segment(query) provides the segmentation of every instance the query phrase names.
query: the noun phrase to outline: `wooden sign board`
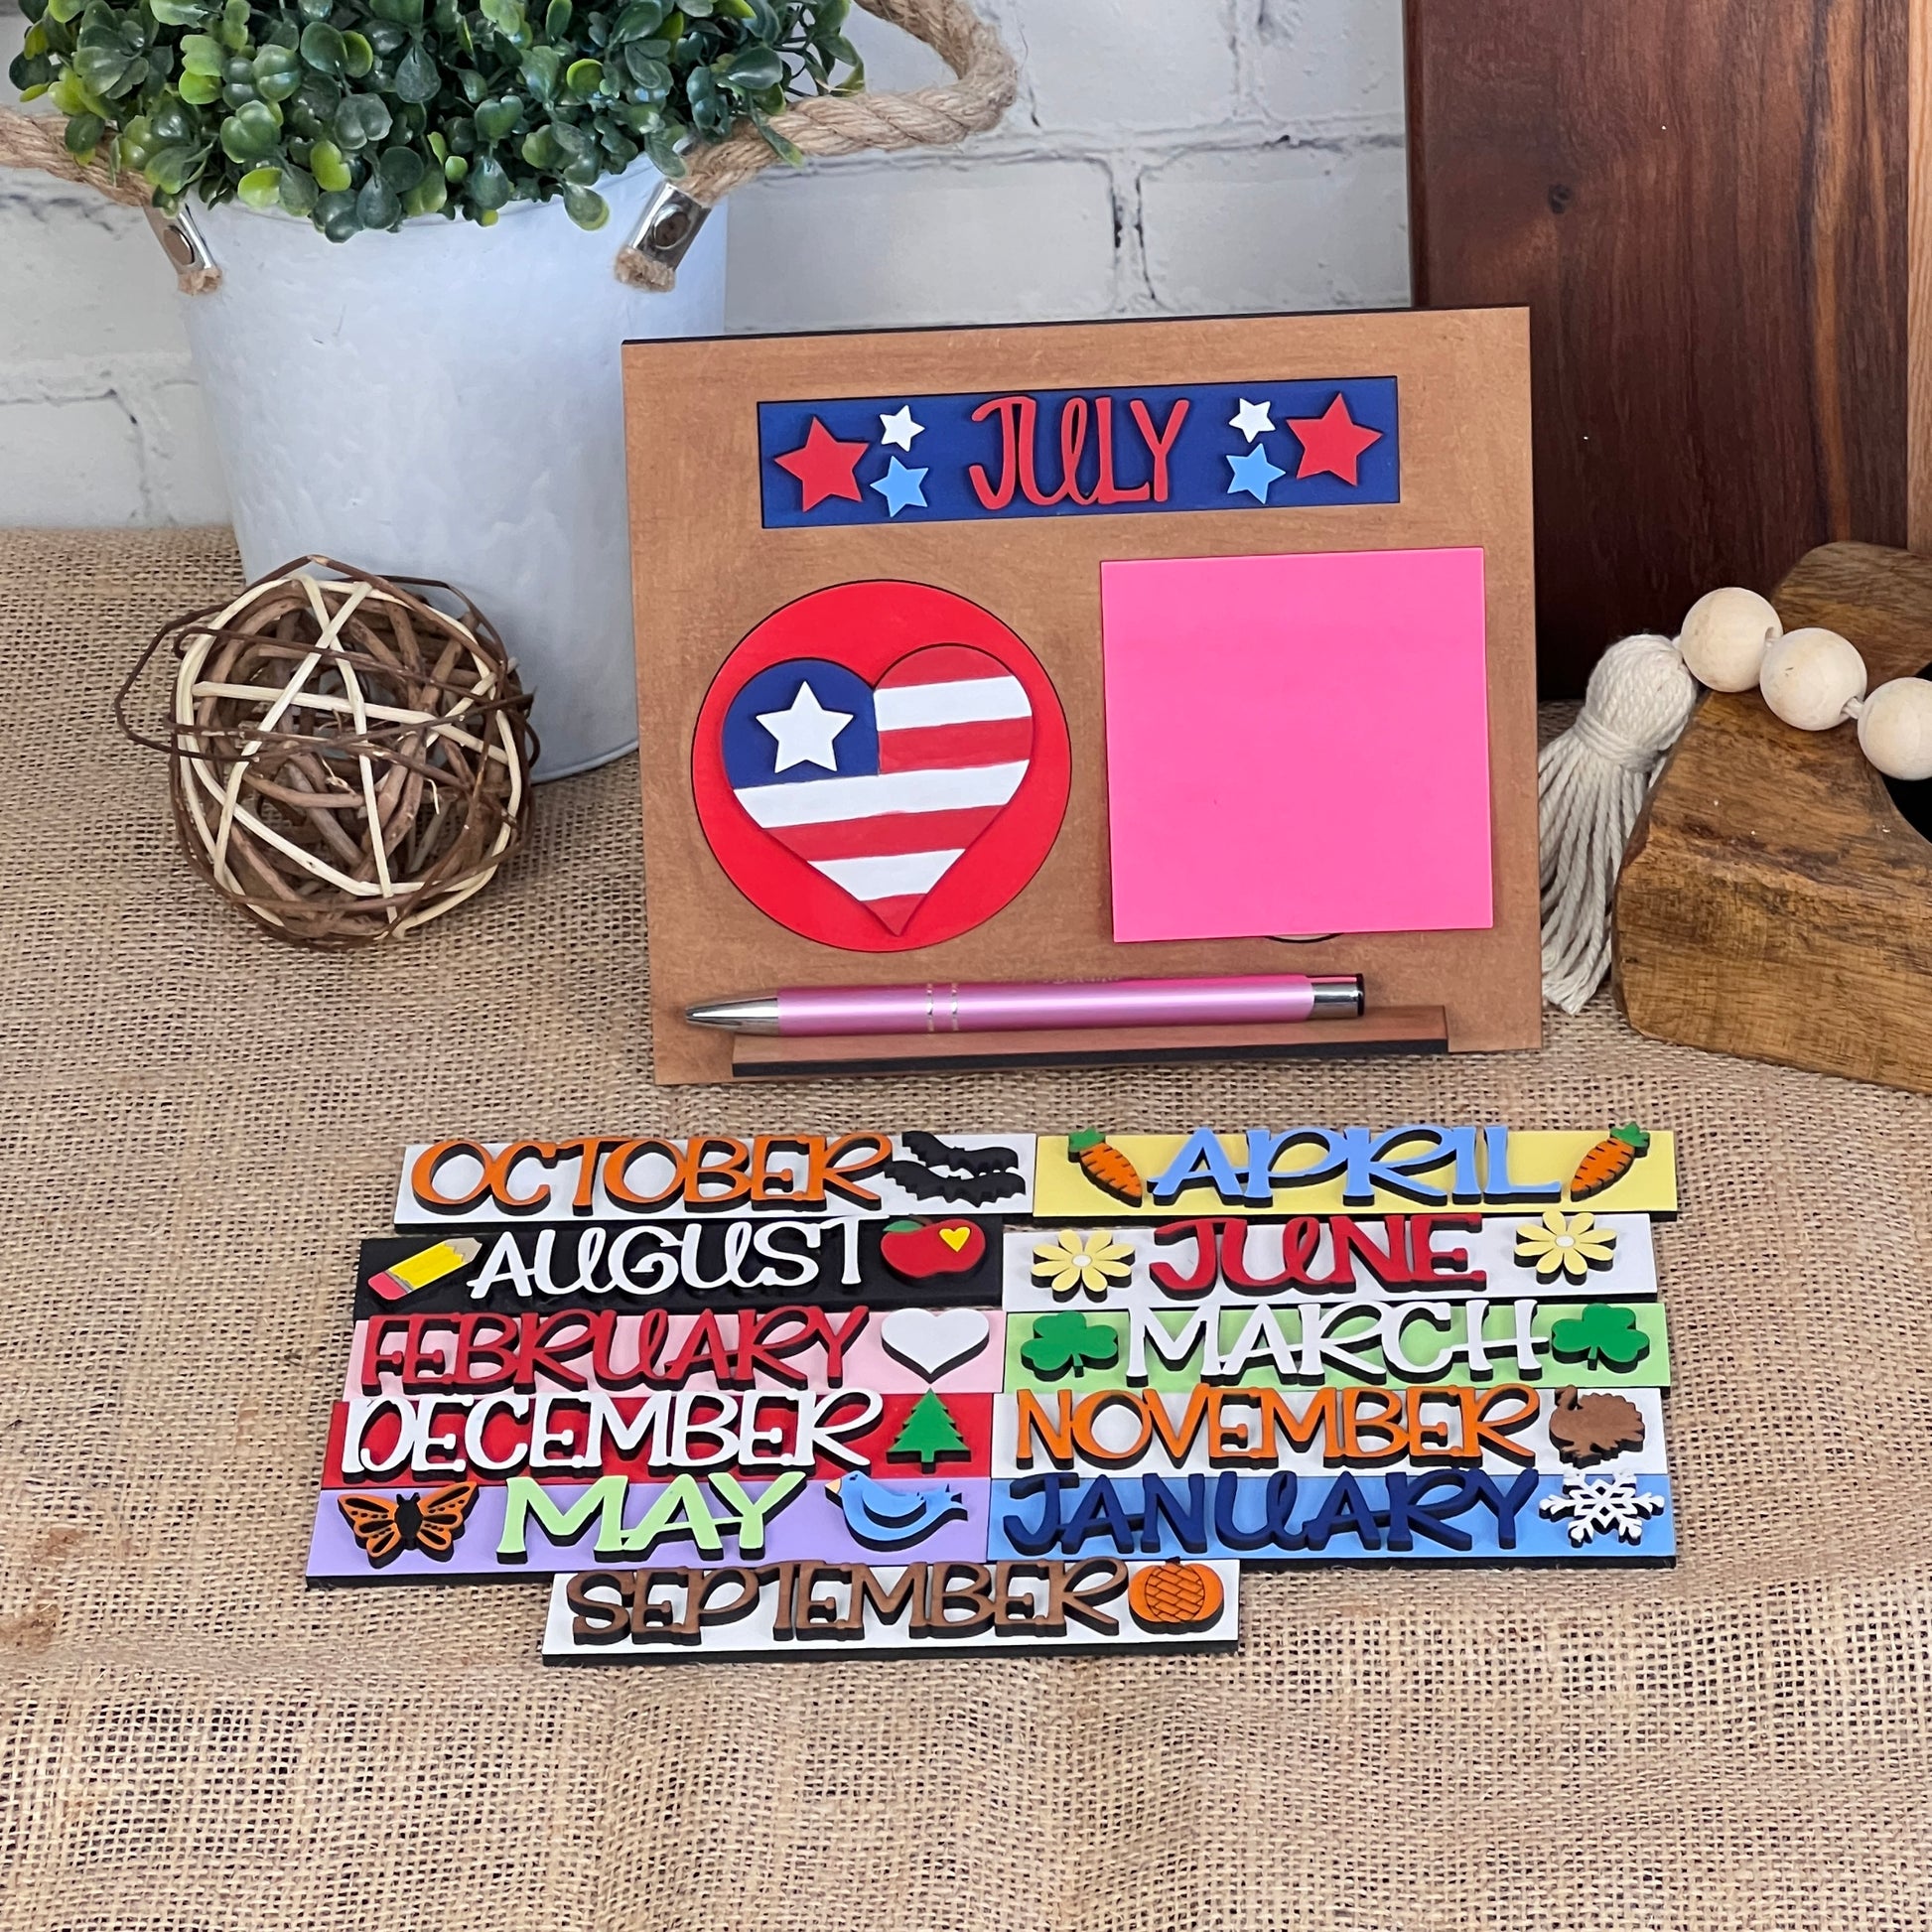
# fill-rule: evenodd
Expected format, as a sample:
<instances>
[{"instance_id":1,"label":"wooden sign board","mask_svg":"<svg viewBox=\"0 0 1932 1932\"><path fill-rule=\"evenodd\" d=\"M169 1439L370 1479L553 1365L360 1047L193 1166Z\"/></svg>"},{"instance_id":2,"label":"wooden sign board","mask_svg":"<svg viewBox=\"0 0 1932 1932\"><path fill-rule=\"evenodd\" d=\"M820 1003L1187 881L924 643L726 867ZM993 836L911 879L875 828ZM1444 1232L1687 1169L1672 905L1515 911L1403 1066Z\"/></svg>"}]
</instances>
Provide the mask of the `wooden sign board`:
<instances>
[{"instance_id":1,"label":"wooden sign board","mask_svg":"<svg viewBox=\"0 0 1932 1932\"><path fill-rule=\"evenodd\" d=\"M1520 311L1164 322L632 344L624 351L656 1078L669 1084L732 1078L733 1038L685 1023L688 1005L799 986L1306 972L1365 974L1371 1008L1363 1041L1414 1040L1430 1008L1451 1050L1535 1047L1540 1022L1527 327ZM873 778L902 774L933 731L926 700L934 680L978 691L972 746L927 762L992 760L943 799L959 851L875 850L852 825L801 812L802 780L863 749ZM1377 611L1403 673L1368 675L1338 651L1316 717L1256 711L1284 611L1340 622ZM1227 798L1176 827L1160 785L1172 708L1174 755L1211 765L1217 715L1244 748L1224 761ZM1211 687L1162 664L1163 626L1199 616L1204 597L1223 615L1201 659L1229 666ZM1474 725L1429 722L1436 680L1472 636ZM1294 786L1340 755L1335 718L1356 736L1332 796L1298 798ZM1293 865L1309 867L1307 893L1277 904L1268 894ZM1414 802L1419 771L1445 787L1444 814ZM897 1065L917 1060L922 1040L884 1041ZM1093 1053L1095 1036L1057 1035L1059 1050ZM1175 1045L1107 1035L1124 1054ZM1304 1030L1313 1051L1339 1036L1318 1023ZM852 1063L825 1042L812 1064Z\"/></svg>"},{"instance_id":2,"label":"wooden sign board","mask_svg":"<svg viewBox=\"0 0 1932 1932\"><path fill-rule=\"evenodd\" d=\"M975 1651L1077 1653L1116 1648L1229 1649L1239 1636L1239 1565L1229 1562L1096 1560L894 1565L802 1563L724 1571L681 1568L621 1569L554 1578L542 1653L551 1662L709 1660L727 1658L762 1661Z\"/></svg>"},{"instance_id":3,"label":"wooden sign board","mask_svg":"<svg viewBox=\"0 0 1932 1932\"><path fill-rule=\"evenodd\" d=\"M1552 1222L1540 1215L1481 1218L1473 1214L1249 1220L1222 1216L1041 1231L1017 1227L1005 1233L1006 1308L1017 1311L1052 1310L1077 1294L1083 1306L1121 1309L1237 1308L1279 1297L1424 1294L1437 1302L1556 1293L1567 1299L1654 1299L1658 1284L1648 1215L1594 1213L1585 1234L1572 1232L1572 1216L1558 1209ZM1080 1252L1095 1233L1116 1262L1096 1288L1081 1286Z\"/></svg>"}]
</instances>

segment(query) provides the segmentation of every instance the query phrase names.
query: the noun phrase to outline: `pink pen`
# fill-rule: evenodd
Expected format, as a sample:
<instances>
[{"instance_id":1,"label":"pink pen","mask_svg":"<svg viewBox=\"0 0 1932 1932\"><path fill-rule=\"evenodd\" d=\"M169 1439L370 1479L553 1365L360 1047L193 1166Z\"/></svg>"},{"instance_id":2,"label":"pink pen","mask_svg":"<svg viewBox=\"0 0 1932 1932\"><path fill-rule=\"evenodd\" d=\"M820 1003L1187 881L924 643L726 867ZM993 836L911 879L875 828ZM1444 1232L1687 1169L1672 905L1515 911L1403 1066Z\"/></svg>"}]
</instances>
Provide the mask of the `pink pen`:
<instances>
[{"instance_id":1,"label":"pink pen","mask_svg":"<svg viewBox=\"0 0 1932 1932\"><path fill-rule=\"evenodd\" d=\"M703 1003L686 1010L691 1024L737 1032L793 1037L1045 1031L1088 1028L1143 1028L1281 1023L1358 1017L1365 1006L1360 976L1250 975L1212 978L998 984L991 983L789 989L764 997Z\"/></svg>"}]
</instances>

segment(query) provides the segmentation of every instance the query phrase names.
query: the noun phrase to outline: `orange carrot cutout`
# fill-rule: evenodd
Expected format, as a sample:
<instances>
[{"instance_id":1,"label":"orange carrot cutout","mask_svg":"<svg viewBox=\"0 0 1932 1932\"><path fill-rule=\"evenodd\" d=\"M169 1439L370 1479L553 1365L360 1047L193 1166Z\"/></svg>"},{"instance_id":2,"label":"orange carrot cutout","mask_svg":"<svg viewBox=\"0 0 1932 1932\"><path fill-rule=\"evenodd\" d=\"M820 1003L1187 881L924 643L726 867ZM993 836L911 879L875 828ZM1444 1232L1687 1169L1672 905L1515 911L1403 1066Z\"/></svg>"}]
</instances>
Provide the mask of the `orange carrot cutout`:
<instances>
[{"instance_id":1,"label":"orange carrot cutout","mask_svg":"<svg viewBox=\"0 0 1932 1932\"><path fill-rule=\"evenodd\" d=\"M1580 1163L1569 1184L1569 1198L1574 1202L1584 1201L1607 1189L1626 1174L1639 1157L1648 1151L1651 1136L1639 1126L1633 1123L1621 1126L1590 1148Z\"/></svg>"},{"instance_id":2,"label":"orange carrot cutout","mask_svg":"<svg viewBox=\"0 0 1932 1932\"><path fill-rule=\"evenodd\" d=\"M1067 1153L1093 1184L1131 1206L1138 1206L1144 1201L1146 1192L1143 1177L1128 1157L1109 1143L1102 1132L1089 1130L1068 1136Z\"/></svg>"}]
</instances>

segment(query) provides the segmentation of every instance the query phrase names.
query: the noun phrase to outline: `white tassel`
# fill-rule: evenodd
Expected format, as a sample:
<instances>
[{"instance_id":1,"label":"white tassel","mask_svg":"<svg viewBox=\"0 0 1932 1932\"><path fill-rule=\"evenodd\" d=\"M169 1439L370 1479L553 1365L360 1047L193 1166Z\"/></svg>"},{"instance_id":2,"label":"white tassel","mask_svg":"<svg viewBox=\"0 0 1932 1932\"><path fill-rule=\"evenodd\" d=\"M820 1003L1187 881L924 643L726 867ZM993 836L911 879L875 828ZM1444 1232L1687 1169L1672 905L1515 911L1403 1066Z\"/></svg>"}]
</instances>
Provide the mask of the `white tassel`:
<instances>
[{"instance_id":1,"label":"white tassel","mask_svg":"<svg viewBox=\"0 0 1932 1932\"><path fill-rule=\"evenodd\" d=\"M1547 1002L1570 1014L1581 1010L1602 981L1610 963L1610 913L1613 891L1623 852L1661 763L1691 718L1700 688L1672 639L1644 633L1623 640L1607 650L1590 675L1583 708L1573 728L1544 748L1539 759L1543 993Z\"/></svg>"}]
</instances>

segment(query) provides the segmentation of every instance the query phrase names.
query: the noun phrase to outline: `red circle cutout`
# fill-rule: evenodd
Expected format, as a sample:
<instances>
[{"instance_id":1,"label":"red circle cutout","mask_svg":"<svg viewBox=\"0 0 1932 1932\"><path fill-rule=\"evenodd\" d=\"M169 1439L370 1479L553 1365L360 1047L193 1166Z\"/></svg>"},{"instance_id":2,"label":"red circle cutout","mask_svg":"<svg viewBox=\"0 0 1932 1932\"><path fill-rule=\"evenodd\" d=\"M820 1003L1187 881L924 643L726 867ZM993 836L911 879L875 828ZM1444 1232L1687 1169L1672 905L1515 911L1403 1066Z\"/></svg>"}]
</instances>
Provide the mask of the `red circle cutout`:
<instances>
[{"instance_id":1,"label":"red circle cutout","mask_svg":"<svg viewBox=\"0 0 1932 1932\"><path fill-rule=\"evenodd\" d=\"M714 857L733 884L760 911L800 936L841 950L882 953L910 951L944 942L978 926L1011 902L1038 871L1059 832L1070 789L1070 746L1063 712L1050 679L1026 642L980 605L934 587L895 579L842 584L805 595L763 620L725 659L707 692L694 735L691 781L700 824ZM1013 797L929 891L900 931L894 932L857 899L759 826L732 790L725 767L722 727L733 700L753 677L791 658L815 658L841 665L872 686L910 653L938 644L968 645L991 655L1023 685L1033 710L1034 735L1028 769Z\"/></svg>"}]
</instances>

